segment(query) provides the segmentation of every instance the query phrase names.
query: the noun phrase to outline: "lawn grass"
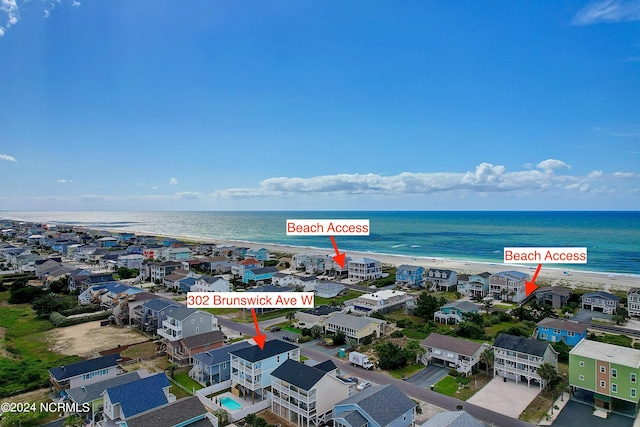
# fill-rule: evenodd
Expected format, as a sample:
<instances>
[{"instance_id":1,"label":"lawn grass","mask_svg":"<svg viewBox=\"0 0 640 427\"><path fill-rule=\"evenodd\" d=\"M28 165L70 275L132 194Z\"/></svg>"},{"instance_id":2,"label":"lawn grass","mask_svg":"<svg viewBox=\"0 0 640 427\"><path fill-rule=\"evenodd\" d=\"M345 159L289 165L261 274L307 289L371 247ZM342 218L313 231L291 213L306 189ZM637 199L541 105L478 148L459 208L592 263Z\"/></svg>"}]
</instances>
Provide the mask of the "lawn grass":
<instances>
[{"instance_id":1,"label":"lawn grass","mask_svg":"<svg viewBox=\"0 0 640 427\"><path fill-rule=\"evenodd\" d=\"M283 326L282 329L287 331L302 335L302 330L291 326Z\"/></svg>"},{"instance_id":2,"label":"lawn grass","mask_svg":"<svg viewBox=\"0 0 640 427\"><path fill-rule=\"evenodd\" d=\"M448 375L443 378L437 383L436 383L434 387L434 391L449 396L454 396L458 390L459 386L460 386L456 379Z\"/></svg>"},{"instance_id":3,"label":"lawn grass","mask_svg":"<svg viewBox=\"0 0 640 427\"><path fill-rule=\"evenodd\" d=\"M203 308L201 309L200 309L215 315L228 315L232 314L236 315L231 317L236 317L239 315L241 316L240 309L236 308Z\"/></svg>"},{"instance_id":4,"label":"lawn grass","mask_svg":"<svg viewBox=\"0 0 640 427\"><path fill-rule=\"evenodd\" d=\"M430 333L408 328L405 328L401 330L402 334L408 338L421 340L427 338Z\"/></svg>"},{"instance_id":5,"label":"lawn grass","mask_svg":"<svg viewBox=\"0 0 640 427\"><path fill-rule=\"evenodd\" d=\"M410 315L404 313L404 310L400 309L401 310L396 310L385 314L385 318L390 319L395 321L398 320L405 319L413 321L411 322L424 323L424 319L418 316Z\"/></svg>"},{"instance_id":6,"label":"lawn grass","mask_svg":"<svg viewBox=\"0 0 640 427\"><path fill-rule=\"evenodd\" d=\"M501 322L497 324L489 326L490 327L485 327L485 330L486 334L492 337L495 337L500 330L508 328L515 325L516 324L520 322L507 321L509 322Z\"/></svg>"},{"instance_id":7,"label":"lawn grass","mask_svg":"<svg viewBox=\"0 0 640 427\"><path fill-rule=\"evenodd\" d=\"M189 378L188 372L175 372L173 378L176 382L180 384L188 390L190 391L195 390L199 390L205 388L201 384L197 382L190 377Z\"/></svg>"},{"instance_id":8,"label":"lawn grass","mask_svg":"<svg viewBox=\"0 0 640 427\"><path fill-rule=\"evenodd\" d=\"M314 303L315 307L323 305L331 305L332 301L334 302L334 305L339 305L348 300L356 298L361 295L365 293L364 291L349 290L346 295L340 296L333 298L326 298L315 296L314 299Z\"/></svg>"},{"instance_id":9,"label":"lawn grass","mask_svg":"<svg viewBox=\"0 0 640 427\"><path fill-rule=\"evenodd\" d=\"M545 418L547 414L551 408L551 399L550 395L545 392L540 392L535 398L520 415L518 419L525 421L525 422L536 423Z\"/></svg>"},{"instance_id":10,"label":"lawn grass","mask_svg":"<svg viewBox=\"0 0 640 427\"><path fill-rule=\"evenodd\" d=\"M417 364L413 364L404 367L400 369L389 371L389 374L395 378L399 379L403 377L408 378L417 372L423 369L425 365Z\"/></svg>"},{"instance_id":11,"label":"lawn grass","mask_svg":"<svg viewBox=\"0 0 640 427\"><path fill-rule=\"evenodd\" d=\"M468 380L467 384L463 385L456 394L455 397L461 400L466 401L489 382L492 379L488 377L483 374L478 374L468 378L460 378L458 379Z\"/></svg>"}]
</instances>

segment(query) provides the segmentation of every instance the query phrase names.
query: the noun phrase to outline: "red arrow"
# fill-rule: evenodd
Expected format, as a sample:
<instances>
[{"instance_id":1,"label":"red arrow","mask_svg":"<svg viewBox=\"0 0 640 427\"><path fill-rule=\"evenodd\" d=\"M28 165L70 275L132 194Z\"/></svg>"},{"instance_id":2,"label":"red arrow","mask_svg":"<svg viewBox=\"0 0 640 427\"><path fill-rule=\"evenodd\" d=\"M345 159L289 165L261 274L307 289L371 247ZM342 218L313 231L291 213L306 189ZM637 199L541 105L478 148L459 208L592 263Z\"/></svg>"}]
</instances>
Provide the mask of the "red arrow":
<instances>
[{"instance_id":1,"label":"red arrow","mask_svg":"<svg viewBox=\"0 0 640 427\"><path fill-rule=\"evenodd\" d=\"M531 281L527 281L525 285L525 292L526 296L528 296L539 287L535 283L535 282L542 266L542 264L539 264L537 268Z\"/></svg>"},{"instance_id":2,"label":"red arrow","mask_svg":"<svg viewBox=\"0 0 640 427\"><path fill-rule=\"evenodd\" d=\"M260 334L260 331L258 322L254 307L253 309L252 307L251 311L256 330L256 336L254 337L253 338L256 343L260 348L261 349L265 348L264 347L266 336L265 334Z\"/></svg>"},{"instance_id":3,"label":"red arrow","mask_svg":"<svg viewBox=\"0 0 640 427\"><path fill-rule=\"evenodd\" d=\"M346 257L345 253L339 253L339 251L337 245L333 236L330 236L331 241L334 249L336 253L337 254L331 258L336 262L336 263L340 265L341 268L344 268L345 262L345 257Z\"/></svg>"}]
</instances>

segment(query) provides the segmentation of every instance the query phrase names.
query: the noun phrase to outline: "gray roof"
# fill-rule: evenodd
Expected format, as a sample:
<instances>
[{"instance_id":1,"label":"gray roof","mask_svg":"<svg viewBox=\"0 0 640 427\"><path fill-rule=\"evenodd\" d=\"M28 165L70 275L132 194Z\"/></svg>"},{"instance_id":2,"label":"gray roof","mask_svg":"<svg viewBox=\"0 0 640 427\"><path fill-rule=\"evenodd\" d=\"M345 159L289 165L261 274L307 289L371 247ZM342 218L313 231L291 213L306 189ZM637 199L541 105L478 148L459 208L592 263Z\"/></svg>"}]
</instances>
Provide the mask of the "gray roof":
<instances>
[{"instance_id":1,"label":"gray roof","mask_svg":"<svg viewBox=\"0 0 640 427\"><path fill-rule=\"evenodd\" d=\"M327 319L327 323L348 326L353 329L358 330L364 329L366 327L371 323L376 323L385 322L378 319L374 319L366 316L357 316L340 313L334 313Z\"/></svg>"},{"instance_id":2,"label":"gray roof","mask_svg":"<svg viewBox=\"0 0 640 427\"><path fill-rule=\"evenodd\" d=\"M322 305L317 307L309 309L303 310L300 311L303 313L318 316L328 315L328 314L340 311L343 310L340 308L327 305Z\"/></svg>"},{"instance_id":3,"label":"gray roof","mask_svg":"<svg viewBox=\"0 0 640 427\"><path fill-rule=\"evenodd\" d=\"M167 316L177 320L183 321L184 320L194 313L198 311L198 309L186 307L181 305L174 308L172 308L167 312Z\"/></svg>"},{"instance_id":4,"label":"gray roof","mask_svg":"<svg viewBox=\"0 0 640 427\"><path fill-rule=\"evenodd\" d=\"M95 383L67 390L66 392L75 403L82 404L101 398L101 394L107 389L139 380L141 377L137 371L116 376L116 377Z\"/></svg>"},{"instance_id":5,"label":"gray roof","mask_svg":"<svg viewBox=\"0 0 640 427\"><path fill-rule=\"evenodd\" d=\"M535 294L550 293L555 294L563 296L568 296L572 293L570 289L560 286L548 286L546 287L541 287L535 290Z\"/></svg>"},{"instance_id":6,"label":"gray roof","mask_svg":"<svg viewBox=\"0 0 640 427\"><path fill-rule=\"evenodd\" d=\"M592 292L586 293L581 297L584 298L588 298L597 297L618 301L620 300L620 298L610 293L602 291L595 291L597 292Z\"/></svg>"},{"instance_id":7,"label":"gray roof","mask_svg":"<svg viewBox=\"0 0 640 427\"><path fill-rule=\"evenodd\" d=\"M484 427L486 426L474 418L465 411L454 411L452 412L441 412L436 414L420 427Z\"/></svg>"},{"instance_id":8,"label":"gray roof","mask_svg":"<svg viewBox=\"0 0 640 427\"><path fill-rule=\"evenodd\" d=\"M538 323L538 326L549 327L562 330L575 332L580 333L585 333L587 329L587 325L577 322L563 319L545 318Z\"/></svg>"},{"instance_id":9,"label":"gray roof","mask_svg":"<svg viewBox=\"0 0 640 427\"><path fill-rule=\"evenodd\" d=\"M341 405L357 405L379 425L383 427L388 425L402 415L416 406L416 403L393 385L389 384L388 385L372 386L343 400L335 405L337 407Z\"/></svg>"},{"instance_id":10,"label":"gray roof","mask_svg":"<svg viewBox=\"0 0 640 427\"><path fill-rule=\"evenodd\" d=\"M219 276L214 276L207 275L200 277L199 281L200 280L202 280L206 282L207 283L212 284L219 280L223 280L225 279Z\"/></svg>"},{"instance_id":11,"label":"gray roof","mask_svg":"<svg viewBox=\"0 0 640 427\"><path fill-rule=\"evenodd\" d=\"M528 338L520 337L502 333L500 333L495 340L493 346L496 347L519 352L521 353L543 357L549 345L549 342L542 342L530 337Z\"/></svg>"},{"instance_id":12,"label":"gray roof","mask_svg":"<svg viewBox=\"0 0 640 427\"><path fill-rule=\"evenodd\" d=\"M272 372L271 375L285 382L307 391L311 390L327 373L327 372L316 367L309 366L297 361L290 359L288 359Z\"/></svg>"},{"instance_id":13,"label":"gray roof","mask_svg":"<svg viewBox=\"0 0 640 427\"><path fill-rule=\"evenodd\" d=\"M453 301L446 304L442 307L454 307L464 312L472 312L477 310L481 307L468 301L464 301L456 300L458 301Z\"/></svg>"},{"instance_id":14,"label":"gray roof","mask_svg":"<svg viewBox=\"0 0 640 427\"><path fill-rule=\"evenodd\" d=\"M186 337L181 340L184 344L185 348L191 349L205 345L210 344L219 343L224 341L224 335L222 331L218 330L214 331L203 333L188 337Z\"/></svg>"},{"instance_id":15,"label":"gray roof","mask_svg":"<svg viewBox=\"0 0 640 427\"><path fill-rule=\"evenodd\" d=\"M150 299L143 303L143 307L150 309L154 311L161 311L169 307L176 307L180 304L163 298L157 298L155 299Z\"/></svg>"},{"instance_id":16,"label":"gray roof","mask_svg":"<svg viewBox=\"0 0 640 427\"><path fill-rule=\"evenodd\" d=\"M205 420L207 410L196 396L192 396L178 400L136 415L127 419L126 422L127 427L146 427L150 426L159 427L170 427L178 425L193 426L197 425L210 426L214 425L206 419L206 423L200 424L197 419ZM189 420L195 420L188 424L181 424Z\"/></svg>"},{"instance_id":17,"label":"gray roof","mask_svg":"<svg viewBox=\"0 0 640 427\"><path fill-rule=\"evenodd\" d=\"M421 341L421 344L425 347L431 347L453 352L467 356L473 356L482 346L482 344L455 337L440 334L432 332L428 337Z\"/></svg>"},{"instance_id":18,"label":"gray roof","mask_svg":"<svg viewBox=\"0 0 640 427\"><path fill-rule=\"evenodd\" d=\"M341 414L341 418L342 418L352 427L361 427L367 424L368 420L356 410L348 411Z\"/></svg>"},{"instance_id":19,"label":"gray roof","mask_svg":"<svg viewBox=\"0 0 640 427\"><path fill-rule=\"evenodd\" d=\"M199 361L206 366L214 366L226 362L230 362L230 356L229 354L231 351L238 350L252 346L248 341L244 340L216 349L197 354L192 357Z\"/></svg>"}]
</instances>

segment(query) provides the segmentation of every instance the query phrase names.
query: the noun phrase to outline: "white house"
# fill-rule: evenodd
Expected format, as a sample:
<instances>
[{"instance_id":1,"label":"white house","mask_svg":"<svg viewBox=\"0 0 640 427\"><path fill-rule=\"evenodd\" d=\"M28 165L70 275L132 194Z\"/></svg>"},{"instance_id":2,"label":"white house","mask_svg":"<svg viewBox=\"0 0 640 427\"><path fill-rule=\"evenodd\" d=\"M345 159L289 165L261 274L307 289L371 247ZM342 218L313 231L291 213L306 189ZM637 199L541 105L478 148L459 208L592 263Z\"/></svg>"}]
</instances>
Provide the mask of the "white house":
<instances>
[{"instance_id":1,"label":"white house","mask_svg":"<svg viewBox=\"0 0 640 427\"><path fill-rule=\"evenodd\" d=\"M191 288L191 292L233 292L233 287L229 281L220 276L210 276L206 275L196 279L195 284Z\"/></svg>"},{"instance_id":2,"label":"white house","mask_svg":"<svg viewBox=\"0 0 640 427\"><path fill-rule=\"evenodd\" d=\"M359 281L366 281L378 279L382 276L381 262L371 258L363 257L350 260L348 263L348 278Z\"/></svg>"},{"instance_id":3,"label":"white house","mask_svg":"<svg viewBox=\"0 0 640 427\"><path fill-rule=\"evenodd\" d=\"M426 365L434 364L455 369L459 372L469 376L480 361L480 354L485 350L490 348L488 344L482 344L455 337L443 335L433 332L427 338L421 341L421 345L426 351L421 358L421 362Z\"/></svg>"}]
</instances>

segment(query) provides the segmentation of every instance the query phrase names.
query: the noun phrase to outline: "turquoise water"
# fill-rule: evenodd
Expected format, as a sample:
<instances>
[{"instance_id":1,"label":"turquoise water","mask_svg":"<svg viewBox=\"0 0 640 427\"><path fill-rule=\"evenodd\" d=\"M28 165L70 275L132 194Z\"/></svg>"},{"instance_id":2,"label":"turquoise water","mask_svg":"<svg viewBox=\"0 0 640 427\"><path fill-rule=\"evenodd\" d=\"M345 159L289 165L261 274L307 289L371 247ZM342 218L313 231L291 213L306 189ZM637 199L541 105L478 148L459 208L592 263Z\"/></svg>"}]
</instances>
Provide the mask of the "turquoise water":
<instances>
[{"instance_id":1,"label":"turquoise water","mask_svg":"<svg viewBox=\"0 0 640 427\"><path fill-rule=\"evenodd\" d=\"M501 263L504 246L569 246L588 247L589 264L565 266L572 269L629 274L640 274L640 212L414 212L410 211L344 212L118 212L111 211L72 212L0 212L0 217L32 221L82 225L87 227L116 229L141 233L228 240L244 241L315 247L331 250L330 240L326 237L290 237L285 235L286 219L370 219L371 235L364 237L336 237L341 251L352 251L404 255L412 257L443 258Z\"/></svg>"},{"instance_id":2,"label":"turquoise water","mask_svg":"<svg viewBox=\"0 0 640 427\"><path fill-rule=\"evenodd\" d=\"M242 405L231 398L227 397L224 397L219 400L221 405L227 408L227 409L235 411L236 410L240 410L242 407Z\"/></svg>"}]
</instances>

